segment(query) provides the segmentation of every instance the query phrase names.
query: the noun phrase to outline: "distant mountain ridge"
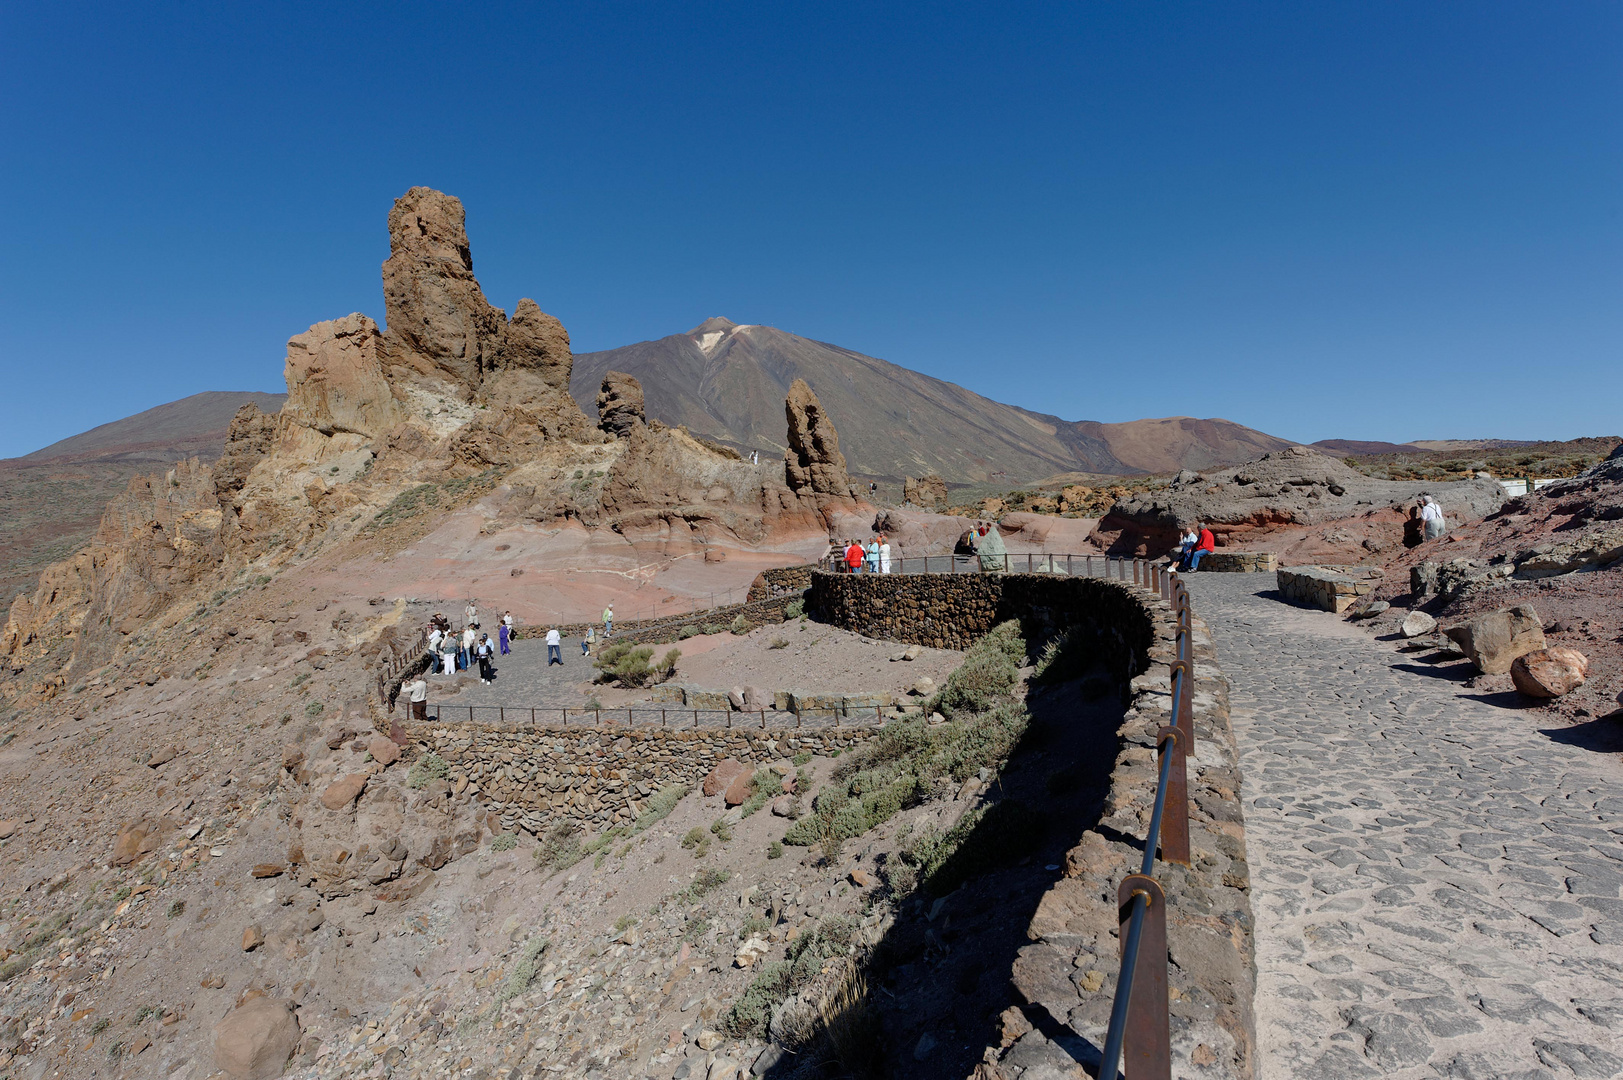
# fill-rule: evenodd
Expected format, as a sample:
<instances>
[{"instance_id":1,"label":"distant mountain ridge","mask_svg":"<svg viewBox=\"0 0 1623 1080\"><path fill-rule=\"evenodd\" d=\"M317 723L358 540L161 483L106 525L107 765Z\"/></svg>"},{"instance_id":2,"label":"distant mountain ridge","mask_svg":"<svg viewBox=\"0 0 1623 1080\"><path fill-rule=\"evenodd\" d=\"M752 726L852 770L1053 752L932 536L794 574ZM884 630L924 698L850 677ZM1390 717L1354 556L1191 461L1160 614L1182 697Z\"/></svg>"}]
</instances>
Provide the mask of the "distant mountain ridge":
<instances>
[{"instance_id":1,"label":"distant mountain ridge","mask_svg":"<svg viewBox=\"0 0 1623 1080\"><path fill-rule=\"evenodd\" d=\"M277 412L286 398L285 393L209 391L180 399L69 437L14 460L34 464L50 461L170 461L195 456L212 462L223 450L230 420L243 404L254 403L264 412Z\"/></svg>"},{"instance_id":2,"label":"distant mountain ridge","mask_svg":"<svg viewBox=\"0 0 1623 1080\"><path fill-rule=\"evenodd\" d=\"M570 393L591 413L604 372L615 370L634 375L643 386L648 416L739 447L775 456L783 452L783 398L794 378L805 378L833 419L851 472L862 477L891 480L935 472L951 482L1022 484L1065 473L1126 474L1221 467L1241 463L1292 443L1225 420L1178 417L1111 423L1071 421L994 401L957 385L840 346L804 338L770 326L736 323L716 316L687 332L610 350L576 354Z\"/></svg>"}]
</instances>

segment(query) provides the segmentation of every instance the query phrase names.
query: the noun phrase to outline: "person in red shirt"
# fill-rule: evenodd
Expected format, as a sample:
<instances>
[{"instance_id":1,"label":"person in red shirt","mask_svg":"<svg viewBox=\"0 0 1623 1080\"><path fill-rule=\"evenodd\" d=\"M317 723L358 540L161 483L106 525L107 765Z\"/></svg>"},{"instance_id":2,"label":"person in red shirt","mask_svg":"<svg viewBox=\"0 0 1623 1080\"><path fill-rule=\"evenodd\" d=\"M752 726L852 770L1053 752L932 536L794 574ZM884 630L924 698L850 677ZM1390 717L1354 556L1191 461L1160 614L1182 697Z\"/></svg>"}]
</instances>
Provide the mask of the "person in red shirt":
<instances>
[{"instance_id":1,"label":"person in red shirt","mask_svg":"<svg viewBox=\"0 0 1623 1080\"><path fill-rule=\"evenodd\" d=\"M1215 540L1213 533L1208 527L1201 525L1199 529L1199 539L1195 549L1189 554L1189 570L1194 571L1198 569L1198 565L1204 554L1214 552Z\"/></svg>"},{"instance_id":2,"label":"person in red shirt","mask_svg":"<svg viewBox=\"0 0 1623 1080\"><path fill-rule=\"evenodd\" d=\"M861 545L854 540L852 540L846 550L845 557L850 573L860 573L865 559L865 553Z\"/></svg>"}]
</instances>

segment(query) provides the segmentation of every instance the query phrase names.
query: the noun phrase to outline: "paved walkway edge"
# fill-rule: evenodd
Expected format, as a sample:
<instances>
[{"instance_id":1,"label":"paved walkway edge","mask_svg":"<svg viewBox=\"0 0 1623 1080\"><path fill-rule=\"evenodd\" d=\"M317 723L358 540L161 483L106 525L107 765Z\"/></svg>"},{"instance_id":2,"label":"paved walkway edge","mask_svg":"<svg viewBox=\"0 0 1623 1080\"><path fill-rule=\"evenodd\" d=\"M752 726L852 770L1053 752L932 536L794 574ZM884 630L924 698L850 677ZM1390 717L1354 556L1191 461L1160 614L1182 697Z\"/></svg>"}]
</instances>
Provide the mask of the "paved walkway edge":
<instances>
[{"instance_id":1,"label":"paved walkway edge","mask_svg":"<svg viewBox=\"0 0 1623 1080\"><path fill-rule=\"evenodd\" d=\"M1154 623L1154 642L1131 681L1132 699L1122 726L1103 820L1068 853L1063 876L1042 900L1027 932L1034 943L1020 950L1012 980L1032 1011L1042 1009L1069 1033L1039 1027L1011 1042L1008 1026L1001 1054L981 1067L980 1077L1005 1077L1044 1063L1068 1076L1077 1063L1096 1067L1120 970L1115 889L1124 875L1138 871L1158 778L1155 732L1170 720L1170 682L1167 665L1175 656L1175 623L1165 603L1135 590ZM1256 968L1237 747L1229 716L1229 681L1219 668L1208 628L1198 617L1194 625L1196 750L1189 771L1192 866L1187 869L1158 862L1155 874L1167 893L1173 1075L1252 1079L1257 1072L1254 996Z\"/></svg>"}]
</instances>

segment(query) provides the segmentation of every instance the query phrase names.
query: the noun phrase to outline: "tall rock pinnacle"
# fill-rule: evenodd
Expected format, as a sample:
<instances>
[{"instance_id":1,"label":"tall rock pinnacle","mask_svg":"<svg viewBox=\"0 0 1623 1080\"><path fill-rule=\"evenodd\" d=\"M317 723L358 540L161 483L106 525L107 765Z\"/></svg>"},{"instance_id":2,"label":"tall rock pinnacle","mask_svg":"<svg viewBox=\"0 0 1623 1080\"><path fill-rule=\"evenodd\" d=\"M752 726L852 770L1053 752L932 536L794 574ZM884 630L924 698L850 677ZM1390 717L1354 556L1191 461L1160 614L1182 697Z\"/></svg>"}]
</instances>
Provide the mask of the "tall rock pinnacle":
<instances>
[{"instance_id":1,"label":"tall rock pinnacle","mask_svg":"<svg viewBox=\"0 0 1623 1080\"><path fill-rule=\"evenodd\" d=\"M785 453L785 478L788 485L798 496L812 498L821 511L833 500L850 501L854 499L845 459L840 450L837 432L815 394L803 379L795 379L785 400L788 448Z\"/></svg>"}]
</instances>

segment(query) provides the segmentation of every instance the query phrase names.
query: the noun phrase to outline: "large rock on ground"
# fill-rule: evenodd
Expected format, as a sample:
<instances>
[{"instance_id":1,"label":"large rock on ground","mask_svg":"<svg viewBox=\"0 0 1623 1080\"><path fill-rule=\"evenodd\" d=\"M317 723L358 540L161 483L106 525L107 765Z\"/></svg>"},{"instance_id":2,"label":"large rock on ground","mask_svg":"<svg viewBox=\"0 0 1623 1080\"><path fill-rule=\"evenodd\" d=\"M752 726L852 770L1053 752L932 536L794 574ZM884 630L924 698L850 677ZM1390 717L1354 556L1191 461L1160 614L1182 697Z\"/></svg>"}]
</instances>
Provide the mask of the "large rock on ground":
<instances>
[{"instance_id":1,"label":"large rock on ground","mask_svg":"<svg viewBox=\"0 0 1623 1080\"><path fill-rule=\"evenodd\" d=\"M338 811L343 809L354 802L366 785L368 778L366 774L350 774L336 781L325 789L321 797L322 804L329 810Z\"/></svg>"},{"instance_id":2,"label":"large rock on ground","mask_svg":"<svg viewBox=\"0 0 1623 1080\"><path fill-rule=\"evenodd\" d=\"M837 432L815 394L804 380L797 378L792 384L785 400L788 446L785 455L785 477L787 485L796 495L812 499L820 510L836 501L855 502L845 458L840 450Z\"/></svg>"},{"instance_id":3,"label":"large rock on ground","mask_svg":"<svg viewBox=\"0 0 1623 1080\"><path fill-rule=\"evenodd\" d=\"M704 780L702 788L704 796L709 797L725 791L734 778L742 774L747 776L749 771L746 766L732 758L725 758L718 762Z\"/></svg>"},{"instance_id":4,"label":"large rock on ground","mask_svg":"<svg viewBox=\"0 0 1623 1080\"><path fill-rule=\"evenodd\" d=\"M247 1002L227 1015L213 1029L215 1066L237 1080L268 1080L281 1075L288 1059L299 1042L300 1027L289 1003L283 1000L261 997Z\"/></svg>"},{"instance_id":5,"label":"large rock on ground","mask_svg":"<svg viewBox=\"0 0 1623 1080\"><path fill-rule=\"evenodd\" d=\"M599 416L599 428L618 437L628 436L634 428L646 424L644 393L639 381L631 375L616 371L607 371L604 377L596 400Z\"/></svg>"},{"instance_id":6,"label":"large rock on ground","mask_svg":"<svg viewBox=\"0 0 1623 1080\"><path fill-rule=\"evenodd\" d=\"M1444 630L1444 634L1456 643L1483 674L1502 674L1508 672L1516 658L1546 648L1540 619L1532 607L1525 604L1476 616Z\"/></svg>"},{"instance_id":7,"label":"large rock on ground","mask_svg":"<svg viewBox=\"0 0 1623 1080\"><path fill-rule=\"evenodd\" d=\"M1542 698L1553 698L1565 695L1583 684L1587 676L1590 661L1584 654L1572 648L1558 646L1525 654L1515 659L1510 668L1511 677L1518 690L1530 696Z\"/></svg>"},{"instance_id":8,"label":"large rock on ground","mask_svg":"<svg viewBox=\"0 0 1623 1080\"><path fill-rule=\"evenodd\" d=\"M1418 611L1412 611L1404 619L1399 627L1399 631L1403 637L1412 639L1432 632L1436 629L1437 623L1435 618L1426 612Z\"/></svg>"}]
</instances>

